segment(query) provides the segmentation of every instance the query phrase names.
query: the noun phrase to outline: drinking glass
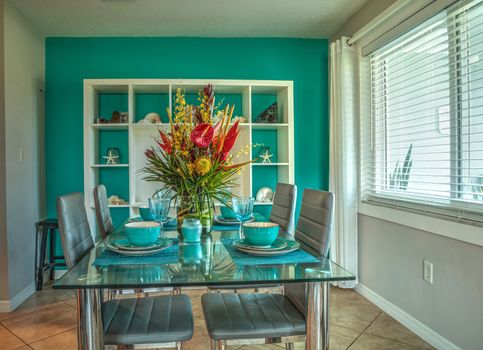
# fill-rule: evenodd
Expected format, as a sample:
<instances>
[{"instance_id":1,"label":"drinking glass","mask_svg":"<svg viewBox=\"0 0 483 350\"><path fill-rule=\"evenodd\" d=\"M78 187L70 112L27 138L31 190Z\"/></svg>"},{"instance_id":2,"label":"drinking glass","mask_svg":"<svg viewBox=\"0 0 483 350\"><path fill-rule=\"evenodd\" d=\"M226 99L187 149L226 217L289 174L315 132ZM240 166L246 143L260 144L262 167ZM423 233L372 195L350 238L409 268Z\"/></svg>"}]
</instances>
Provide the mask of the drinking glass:
<instances>
[{"instance_id":1,"label":"drinking glass","mask_svg":"<svg viewBox=\"0 0 483 350\"><path fill-rule=\"evenodd\" d=\"M247 220L251 218L253 214L254 201L254 197L232 197L232 208L237 218L240 222L240 238L244 238L243 231L243 223Z\"/></svg>"},{"instance_id":2,"label":"drinking glass","mask_svg":"<svg viewBox=\"0 0 483 350\"><path fill-rule=\"evenodd\" d=\"M148 199L149 207L152 215L155 219L160 225L163 231L163 223L166 222L170 208L171 199L164 197L156 197Z\"/></svg>"}]
</instances>

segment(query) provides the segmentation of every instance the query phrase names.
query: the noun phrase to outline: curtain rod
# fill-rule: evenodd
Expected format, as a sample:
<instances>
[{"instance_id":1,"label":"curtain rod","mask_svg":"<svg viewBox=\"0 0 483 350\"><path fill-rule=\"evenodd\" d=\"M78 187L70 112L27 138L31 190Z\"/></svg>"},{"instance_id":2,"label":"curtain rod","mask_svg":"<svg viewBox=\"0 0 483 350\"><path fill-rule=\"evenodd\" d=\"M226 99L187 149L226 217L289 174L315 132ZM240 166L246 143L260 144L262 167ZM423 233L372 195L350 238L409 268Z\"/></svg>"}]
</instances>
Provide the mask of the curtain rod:
<instances>
[{"instance_id":1,"label":"curtain rod","mask_svg":"<svg viewBox=\"0 0 483 350\"><path fill-rule=\"evenodd\" d=\"M401 0L397 1L386 9L358 31L346 42L350 45L356 42L363 37L376 28L382 23L387 20L387 18L392 16L413 1L410 0Z\"/></svg>"}]
</instances>

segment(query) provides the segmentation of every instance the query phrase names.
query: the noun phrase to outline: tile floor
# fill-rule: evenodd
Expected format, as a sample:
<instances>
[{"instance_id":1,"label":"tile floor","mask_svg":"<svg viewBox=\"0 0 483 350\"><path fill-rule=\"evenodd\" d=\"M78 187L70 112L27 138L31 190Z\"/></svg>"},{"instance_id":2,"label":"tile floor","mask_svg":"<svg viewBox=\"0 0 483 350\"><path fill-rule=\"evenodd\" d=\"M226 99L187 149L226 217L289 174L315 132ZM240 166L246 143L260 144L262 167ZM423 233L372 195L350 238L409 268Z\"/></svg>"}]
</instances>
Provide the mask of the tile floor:
<instances>
[{"instance_id":1,"label":"tile floor","mask_svg":"<svg viewBox=\"0 0 483 350\"><path fill-rule=\"evenodd\" d=\"M42 350L64 350L77 349L76 342L76 315L74 292L54 290L46 287L41 292L37 292L15 311L10 313L0 313L0 350L25 350L29 349ZM368 350L391 349L403 350L432 349L431 346L354 291L331 288L330 350ZM192 297L195 322L195 333L193 339L185 343L184 350L209 350L209 341L205 330L203 317L200 304L200 297L204 290L186 290L185 292ZM269 349L278 350L286 348L280 345L231 345L230 350L258 350ZM296 344L296 349L304 349L303 344Z\"/></svg>"}]
</instances>

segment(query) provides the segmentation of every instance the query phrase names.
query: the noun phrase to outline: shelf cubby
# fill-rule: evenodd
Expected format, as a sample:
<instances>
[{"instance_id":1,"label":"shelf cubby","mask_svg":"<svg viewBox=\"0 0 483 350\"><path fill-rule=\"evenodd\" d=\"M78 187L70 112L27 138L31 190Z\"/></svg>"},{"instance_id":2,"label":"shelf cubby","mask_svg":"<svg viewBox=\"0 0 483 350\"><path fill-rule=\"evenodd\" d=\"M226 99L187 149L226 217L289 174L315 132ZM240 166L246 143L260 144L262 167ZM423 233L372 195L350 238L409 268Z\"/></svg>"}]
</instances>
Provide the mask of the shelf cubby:
<instances>
[{"instance_id":1,"label":"shelf cubby","mask_svg":"<svg viewBox=\"0 0 483 350\"><path fill-rule=\"evenodd\" d=\"M270 163L249 163L240 171L235 180L237 186L232 188L233 194L245 196L255 196L259 189L266 186L275 190L277 182L294 183L293 134L293 83L288 81L169 79L86 79L84 83L84 194L87 208L93 208L93 190L96 184L105 184L109 196L115 194L128 201L126 205L113 205L111 213L115 224L119 224L130 215L138 214L138 206L147 205L147 200L162 184L145 181L140 170L146 165L145 150L155 145L159 129L169 131L169 124L166 112L168 107L174 115L173 107L177 87L185 88L187 103L198 105L198 91L210 83L214 85L216 98L215 103L223 101L220 108L224 108L226 104L235 105L233 116L240 116L246 118L245 122L239 124L240 130L239 136L231 152L237 163L254 160L261 148L250 149L246 152L239 152L247 145L258 143L270 147L270 153L274 154ZM256 117L274 102L278 102L278 123L254 123ZM121 124L96 124L96 118L110 119L113 111L128 112L128 122ZM115 165L106 165L104 157L108 147L117 147L120 151L119 163ZM158 113L163 121L159 124L137 124L149 112ZM256 210L268 216L271 209L271 202L256 202ZM91 227L96 227L94 210L90 210L88 214Z\"/></svg>"},{"instance_id":2,"label":"shelf cubby","mask_svg":"<svg viewBox=\"0 0 483 350\"><path fill-rule=\"evenodd\" d=\"M169 85L163 85L159 86L155 85L150 85L146 86L142 85L134 85L132 90L133 96L133 123L136 123L143 119L148 113L156 113L160 116L163 123L168 123L168 117L166 113L166 108L170 108L170 90Z\"/></svg>"}]
</instances>

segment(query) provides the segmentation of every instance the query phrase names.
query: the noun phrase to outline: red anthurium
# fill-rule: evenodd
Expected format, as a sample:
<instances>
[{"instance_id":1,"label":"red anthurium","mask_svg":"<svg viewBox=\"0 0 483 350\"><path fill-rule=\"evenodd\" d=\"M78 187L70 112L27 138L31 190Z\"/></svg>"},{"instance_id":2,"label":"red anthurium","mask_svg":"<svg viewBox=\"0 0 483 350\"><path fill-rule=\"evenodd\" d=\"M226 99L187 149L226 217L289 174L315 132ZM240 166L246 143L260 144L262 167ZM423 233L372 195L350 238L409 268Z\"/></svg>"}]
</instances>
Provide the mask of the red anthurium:
<instances>
[{"instance_id":1,"label":"red anthurium","mask_svg":"<svg viewBox=\"0 0 483 350\"><path fill-rule=\"evenodd\" d=\"M213 139L214 135L214 130L212 126L208 124L204 123L199 125L195 127L191 133L190 138L193 143L197 146L201 148L205 148L209 146Z\"/></svg>"}]
</instances>

